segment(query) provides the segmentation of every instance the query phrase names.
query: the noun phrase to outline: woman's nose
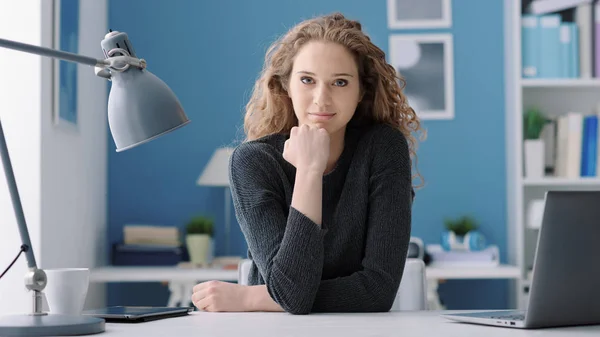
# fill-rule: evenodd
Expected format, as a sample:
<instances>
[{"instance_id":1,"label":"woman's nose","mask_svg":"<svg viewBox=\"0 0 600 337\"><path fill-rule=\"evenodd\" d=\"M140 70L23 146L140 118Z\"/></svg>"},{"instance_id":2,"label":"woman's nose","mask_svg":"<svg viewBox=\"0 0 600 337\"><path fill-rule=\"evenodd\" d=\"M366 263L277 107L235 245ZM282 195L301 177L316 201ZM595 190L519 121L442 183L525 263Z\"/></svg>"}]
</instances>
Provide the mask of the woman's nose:
<instances>
[{"instance_id":1,"label":"woman's nose","mask_svg":"<svg viewBox=\"0 0 600 337\"><path fill-rule=\"evenodd\" d=\"M323 85L319 85L315 90L314 94L313 103L320 107L320 108L324 108L328 107L331 103L331 94L330 90L327 86Z\"/></svg>"}]
</instances>

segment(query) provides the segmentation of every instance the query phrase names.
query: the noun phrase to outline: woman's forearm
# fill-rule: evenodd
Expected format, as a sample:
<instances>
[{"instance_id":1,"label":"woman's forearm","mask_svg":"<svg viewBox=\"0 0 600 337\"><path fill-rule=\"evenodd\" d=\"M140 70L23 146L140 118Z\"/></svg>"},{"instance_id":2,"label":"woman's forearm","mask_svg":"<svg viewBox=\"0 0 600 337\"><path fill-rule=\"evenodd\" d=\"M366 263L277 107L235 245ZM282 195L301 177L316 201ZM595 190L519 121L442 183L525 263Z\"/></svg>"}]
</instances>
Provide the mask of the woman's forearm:
<instances>
[{"instance_id":1,"label":"woman's forearm","mask_svg":"<svg viewBox=\"0 0 600 337\"><path fill-rule=\"evenodd\" d=\"M322 180L323 174L315 170L305 169L297 169L293 193L292 197L291 206L307 217L315 223L321 226L322 222Z\"/></svg>"},{"instance_id":2,"label":"woman's forearm","mask_svg":"<svg viewBox=\"0 0 600 337\"><path fill-rule=\"evenodd\" d=\"M249 311L281 312L285 311L281 306L274 301L269 294L265 285L259 285L255 286L248 286L248 304Z\"/></svg>"}]
</instances>

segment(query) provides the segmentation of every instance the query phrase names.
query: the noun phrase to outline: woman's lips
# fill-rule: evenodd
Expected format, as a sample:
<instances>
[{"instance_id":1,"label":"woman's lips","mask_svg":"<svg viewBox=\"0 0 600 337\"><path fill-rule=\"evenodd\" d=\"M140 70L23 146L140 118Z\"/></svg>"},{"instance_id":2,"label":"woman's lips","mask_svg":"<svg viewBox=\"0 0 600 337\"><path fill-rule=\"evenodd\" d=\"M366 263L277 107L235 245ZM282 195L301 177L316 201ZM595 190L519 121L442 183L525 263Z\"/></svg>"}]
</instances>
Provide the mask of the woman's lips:
<instances>
[{"instance_id":1,"label":"woman's lips","mask_svg":"<svg viewBox=\"0 0 600 337\"><path fill-rule=\"evenodd\" d=\"M336 115L333 113L325 113L320 112L318 113L309 113L309 118L315 121L326 121L331 119Z\"/></svg>"}]
</instances>

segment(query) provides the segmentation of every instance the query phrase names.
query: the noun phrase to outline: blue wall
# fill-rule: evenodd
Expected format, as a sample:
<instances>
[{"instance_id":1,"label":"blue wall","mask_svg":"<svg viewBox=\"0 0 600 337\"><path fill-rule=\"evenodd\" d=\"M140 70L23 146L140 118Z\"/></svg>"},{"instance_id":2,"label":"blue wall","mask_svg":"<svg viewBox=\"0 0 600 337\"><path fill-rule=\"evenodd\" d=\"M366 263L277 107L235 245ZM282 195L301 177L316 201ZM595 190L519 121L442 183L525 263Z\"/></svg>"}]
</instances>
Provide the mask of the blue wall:
<instances>
[{"instance_id":1,"label":"blue wall","mask_svg":"<svg viewBox=\"0 0 600 337\"><path fill-rule=\"evenodd\" d=\"M188 218L196 213L210 213L217 219L217 254L223 254L223 190L216 188L203 188L195 185L195 181L215 148L242 138L242 113L254 81L261 68L265 50L274 39L300 20L319 14L341 11L349 17L359 19L374 42L387 51L389 30L386 23L386 1L342 0L304 0L216 1L110 0L109 5L109 28L127 32L139 57L147 59L149 70L159 76L176 92L192 122L181 130L124 153L115 153L114 143L109 139L109 234L109 244L122 239L122 224L143 223L183 226ZM414 209L413 235L422 237L426 243L437 243L444 217L471 213L481 221L483 231L489 241L501 245L503 260L506 256L504 120L503 47L503 9L501 1L454 1L453 6L453 28L433 31L454 33L455 99L456 119L449 121L424 121L429 137L419 148L419 168L426 179L426 188L418 191ZM451 308L505 308L507 292L504 281L451 281L440 286L442 300ZM165 305L167 287L155 284L130 284L109 286L109 304ZM245 255L246 245L233 216L233 253Z\"/></svg>"}]
</instances>

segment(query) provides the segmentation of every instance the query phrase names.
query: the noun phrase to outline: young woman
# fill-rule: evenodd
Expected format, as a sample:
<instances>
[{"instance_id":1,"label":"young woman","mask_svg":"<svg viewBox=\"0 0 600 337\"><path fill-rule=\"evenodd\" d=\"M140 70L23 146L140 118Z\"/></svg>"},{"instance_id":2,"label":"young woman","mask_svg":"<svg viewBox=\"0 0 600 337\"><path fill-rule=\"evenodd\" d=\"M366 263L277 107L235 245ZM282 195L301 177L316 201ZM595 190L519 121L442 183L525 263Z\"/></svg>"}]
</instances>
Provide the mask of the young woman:
<instances>
[{"instance_id":1,"label":"young woman","mask_svg":"<svg viewBox=\"0 0 600 337\"><path fill-rule=\"evenodd\" d=\"M413 196L411 157L415 158L416 141L412 133L422 129L415 113L408 105L394 68L386 62L384 53L362 31L360 23L337 13L304 21L293 28L268 50L264 68L248 104L245 119L246 141L236 148L230 161L230 179L236 215L249 247L248 257L253 261L249 277L250 286L214 281L197 284L191 301L200 309L207 311L284 311L294 314L307 314L311 312L382 312L390 310L401 281L411 230L411 210Z\"/></svg>"}]
</instances>

